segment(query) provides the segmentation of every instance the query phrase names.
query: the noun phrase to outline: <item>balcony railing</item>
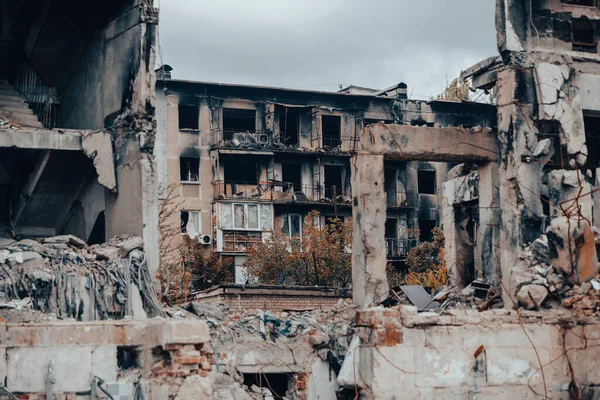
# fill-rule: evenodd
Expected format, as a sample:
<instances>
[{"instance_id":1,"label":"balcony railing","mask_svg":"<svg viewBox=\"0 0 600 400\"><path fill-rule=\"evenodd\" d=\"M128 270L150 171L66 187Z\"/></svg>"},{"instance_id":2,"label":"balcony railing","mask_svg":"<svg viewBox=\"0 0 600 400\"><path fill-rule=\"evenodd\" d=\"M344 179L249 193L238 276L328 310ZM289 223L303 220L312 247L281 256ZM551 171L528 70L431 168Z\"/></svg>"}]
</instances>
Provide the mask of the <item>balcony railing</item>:
<instances>
[{"instance_id":1,"label":"balcony railing","mask_svg":"<svg viewBox=\"0 0 600 400\"><path fill-rule=\"evenodd\" d=\"M227 144L236 147L240 147L244 148L258 146L263 146L268 145L271 141L270 135L257 131L248 131L230 130L226 129L224 130L218 130L217 133L216 143L223 145Z\"/></svg>"},{"instance_id":2,"label":"balcony railing","mask_svg":"<svg viewBox=\"0 0 600 400\"><path fill-rule=\"evenodd\" d=\"M412 249L419 243L418 239L406 239L390 238L386 238L386 249L388 258L406 258L411 249Z\"/></svg>"},{"instance_id":3,"label":"balcony railing","mask_svg":"<svg viewBox=\"0 0 600 400\"><path fill-rule=\"evenodd\" d=\"M351 191L349 187L345 188L334 186L312 185L294 185L293 183L276 181L255 183L256 182L230 182L218 181L214 183L214 198L218 200L243 200L277 202L310 202L333 203L349 203L351 200Z\"/></svg>"},{"instance_id":4,"label":"balcony railing","mask_svg":"<svg viewBox=\"0 0 600 400\"><path fill-rule=\"evenodd\" d=\"M386 189L386 203L388 207L416 207L418 203L418 193L416 190L400 191L393 189Z\"/></svg>"},{"instance_id":5,"label":"balcony railing","mask_svg":"<svg viewBox=\"0 0 600 400\"><path fill-rule=\"evenodd\" d=\"M222 233L222 250L220 251L227 252L242 253L247 252L250 246L255 243L260 243L262 240L262 232L236 231L230 231L224 230Z\"/></svg>"},{"instance_id":6,"label":"balcony railing","mask_svg":"<svg viewBox=\"0 0 600 400\"><path fill-rule=\"evenodd\" d=\"M11 57L16 60L18 66L14 72L13 81L15 88L26 100L29 106L45 128L51 129L55 127L58 119L58 98L56 89L34 66L22 51L13 46L11 53Z\"/></svg>"}]
</instances>

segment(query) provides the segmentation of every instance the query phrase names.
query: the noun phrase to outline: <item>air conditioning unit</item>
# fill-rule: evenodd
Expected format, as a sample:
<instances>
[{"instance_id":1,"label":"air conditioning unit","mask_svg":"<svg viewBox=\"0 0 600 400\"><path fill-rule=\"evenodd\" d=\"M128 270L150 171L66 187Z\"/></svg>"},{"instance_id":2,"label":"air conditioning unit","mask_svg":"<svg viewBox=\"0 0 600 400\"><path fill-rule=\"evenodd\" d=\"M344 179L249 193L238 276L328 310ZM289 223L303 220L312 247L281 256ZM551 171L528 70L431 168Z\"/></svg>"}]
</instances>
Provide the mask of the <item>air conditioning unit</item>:
<instances>
[{"instance_id":1,"label":"air conditioning unit","mask_svg":"<svg viewBox=\"0 0 600 400\"><path fill-rule=\"evenodd\" d=\"M212 238L210 235L206 235L200 235L199 240L200 244L207 245L211 244L212 242Z\"/></svg>"}]
</instances>

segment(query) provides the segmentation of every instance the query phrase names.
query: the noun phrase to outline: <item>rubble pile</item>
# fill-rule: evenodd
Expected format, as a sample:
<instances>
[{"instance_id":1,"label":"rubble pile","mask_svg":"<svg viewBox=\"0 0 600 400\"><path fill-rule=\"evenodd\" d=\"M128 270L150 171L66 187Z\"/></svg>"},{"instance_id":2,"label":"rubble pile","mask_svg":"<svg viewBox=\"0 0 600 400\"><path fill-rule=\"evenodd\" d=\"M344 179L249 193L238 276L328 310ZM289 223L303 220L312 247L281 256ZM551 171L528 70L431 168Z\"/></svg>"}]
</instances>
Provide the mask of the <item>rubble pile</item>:
<instances>
[{"instance_id":1,"label":"rubble pile","mask_svg":"<svg viewBox=\"0 0 600 400\"><path fill-rule=\"evenodd\" d=\"M201 302L192 302L184 307L172 307L165 310L167 315L173 318L198 318L206 322L210 328L211 343L198 353L193 353L194 361L200 361L200 375L206 375L206 362L212 365L212 372L208 374L214 387L238 393L235 398L247 398L238 396L240 392L248 394L254 399L261 390L266 399L272 394L265 388L249 387L244 384L244 378L239 369L249 358L256 359L257 365L266 370L272 365L281 368L289 367L289 363L298 365L306 372L310 372L314 362L312 357L316 357L328 363L331 371L339 372L354 333L354 320L357 310L351 299L340 299L336 306L312 311L274 313L264 310L253 310ZM273 359L264 360L267 365L260 365L261 362L256 355L239 357L238 351L264 351L273 355ZM306 386L306 382L298 381L294 390L301 391ZM289 355L291 350L292 360L281 359L283 354ZM162 367L157 362L156 370L160 373ZM289 398L303 398L295 395L291 393ZM298 374L296 379L302 379L302 374Z\"/></svg>"},{"instance_id":2,"label":"rubble pile","mask_svg":"<svg viewBox=\"0 0 600 400\"><path fill-rule=\"evenodd\" d=\"M3 115L0 115L0 129L11 129L16 130L21 129L21 125L15 122L13 122L7 117Z\"/></svg>"},{"instance_id":3,"label":"rubble pile","mask_svg":"<svg viewBox=\"0 0 600 400\"><path fill-rule=\"evenodd\" d=\"M527 309L538 309L542 306L562 305L576 310L585 315L592 315L598 310L597 303L600 303L600 276L598 272L598 263L596 245L600 243L600 233L590 226L587 221L580 221L568 220L565 216L553 219L545 234L525 248L523 259L526 269L522 271L516 276L518 292L517 297L519 304Z\"/></svg>"},{"instance_id":4,"label":"rubble pile","mask_svg":"<svg viewBox=\"0 0 600 400\"><path fill-rule=\"evenodd\" d=\"M37 240L25 239L18 241L0 238L0 316L7 319L17 318L17 321L34 320L44 313L50 319L73 319L83 321L95 320L118 319L128 316L143 318L162 314L147 266L141 238L130 236L116 236L106 244L88 246L84 241L72 235L63 235ZM38 312L35 318L26 311ZM10 310L20 311L12 314Z\"/></svg>"}]
</instances>

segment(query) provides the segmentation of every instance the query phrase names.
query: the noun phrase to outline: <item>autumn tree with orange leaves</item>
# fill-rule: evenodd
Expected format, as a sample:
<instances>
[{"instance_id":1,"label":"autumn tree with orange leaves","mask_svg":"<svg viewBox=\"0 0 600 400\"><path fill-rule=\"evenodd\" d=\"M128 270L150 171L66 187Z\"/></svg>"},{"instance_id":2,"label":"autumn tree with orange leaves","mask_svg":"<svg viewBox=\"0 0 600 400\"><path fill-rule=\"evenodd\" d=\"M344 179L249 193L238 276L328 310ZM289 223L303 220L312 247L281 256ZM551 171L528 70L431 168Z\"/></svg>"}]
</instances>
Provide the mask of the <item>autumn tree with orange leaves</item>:
<instances>
[{"instance_id":1,"label":"autumn tree with orange leaves","mask_svg":"<svg viewBox=\"0 0 600 400\"><path fill-rule=\"evenodd\" d=\"M338 218L331 219L323 228L313 222L319 220L320 214L316 211L311 211L305 219L303 227L302 238L296 237L290 238L277 230L269 240L255 244L249 248L245 265L248 269L249 274L263 284L298 286L323 286L341 288L347 288L351 281L351 257L352 225L351 221L344 221Z\"/></svg>"}]
</instances>

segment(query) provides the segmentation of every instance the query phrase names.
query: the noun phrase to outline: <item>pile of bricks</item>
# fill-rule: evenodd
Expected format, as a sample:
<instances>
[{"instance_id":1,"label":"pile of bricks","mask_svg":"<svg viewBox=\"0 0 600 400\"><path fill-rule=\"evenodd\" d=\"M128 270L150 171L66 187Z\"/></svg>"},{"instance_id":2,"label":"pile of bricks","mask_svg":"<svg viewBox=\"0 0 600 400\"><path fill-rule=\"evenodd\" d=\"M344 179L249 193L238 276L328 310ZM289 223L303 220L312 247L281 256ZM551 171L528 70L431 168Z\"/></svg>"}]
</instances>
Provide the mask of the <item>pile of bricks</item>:
<instances>
[{"instance_id":1,"label":"pile of bricks","mask_svg":"<svg viewBox=\"0 0 600 400\"><path fill-rule=\"evenodd\" d=\"M214 360L212 352L208 352L204 349L202 344L168 344L162 348L168 353L168 357L166 357L162 360L155 362L151 368L152 377L160 377L175 378L191 376L196 374L205 377L211 369L212 364L214 364Z\"/></svg>"},{"instance_id":2,"label":"pile of bricks","mask_svg":"<svg viewBox=\"0 0 600 400\"><path fill-rule=\"evenodd\" d=\"M562 306L576 310L578 314L587 316L596 314L599 309L600 301L600 291L594 287L598 287L600 290L600 285L596 279L593 283L587 282L580 285L581 286L576 285L568 292L567 292L562 300Z\"/></svg>"}]
</instances>

